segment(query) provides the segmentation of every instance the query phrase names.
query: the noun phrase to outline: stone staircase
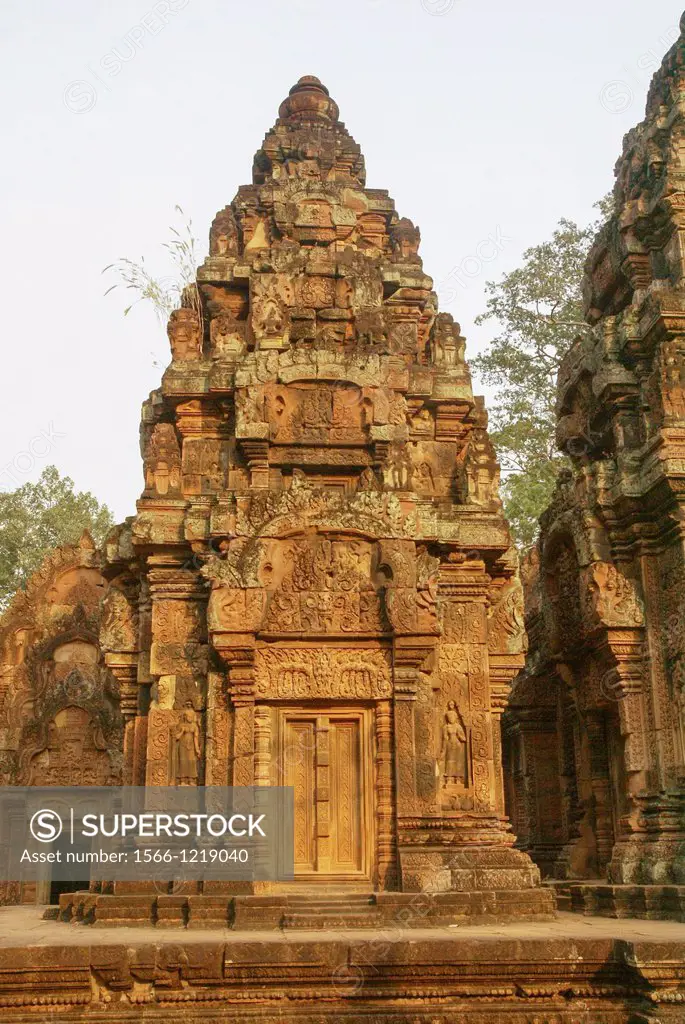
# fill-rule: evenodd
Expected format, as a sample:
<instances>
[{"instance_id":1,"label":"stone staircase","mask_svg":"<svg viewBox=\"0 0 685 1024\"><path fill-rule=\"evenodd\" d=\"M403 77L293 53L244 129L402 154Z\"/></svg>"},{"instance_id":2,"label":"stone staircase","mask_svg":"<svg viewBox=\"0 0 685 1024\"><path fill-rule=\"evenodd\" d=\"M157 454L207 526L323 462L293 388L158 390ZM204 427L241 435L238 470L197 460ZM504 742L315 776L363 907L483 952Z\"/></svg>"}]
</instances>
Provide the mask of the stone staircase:
<instances>
[{"instance_id":1,"label":"stone staircase","mask_svg":"<svg viewBox=\"0 0 685 1024\"><path fill-rule=\"evenodd\" d=\"M282 921L282 928L319 930L324 929L375 928L381 923L381 915L377 907L374 894L362 893L343 894L299 895L290 893L287 898L287 906Z\"/></svg>"}]
</instances>

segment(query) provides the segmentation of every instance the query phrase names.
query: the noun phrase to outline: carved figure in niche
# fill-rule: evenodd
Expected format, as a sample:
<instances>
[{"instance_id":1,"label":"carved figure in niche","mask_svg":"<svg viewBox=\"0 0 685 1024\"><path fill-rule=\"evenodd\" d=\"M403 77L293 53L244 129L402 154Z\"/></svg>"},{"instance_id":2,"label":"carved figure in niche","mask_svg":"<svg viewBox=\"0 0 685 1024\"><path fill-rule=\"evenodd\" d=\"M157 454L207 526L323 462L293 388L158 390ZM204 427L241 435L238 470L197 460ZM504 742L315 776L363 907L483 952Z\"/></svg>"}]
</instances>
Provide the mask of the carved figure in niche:
<instances>
[{"instance_id":1,"label":"carved figure in niche","mask_svg":"<svg viewBox=\"0 0 685 1024\"><path fill-rule=\"evenodd\" d=\"M664 342L661 347L662 379L663 383L662 396L665 414L677 418L682 418L685 413L685 390L682 383L682 358L678 350L678 344L674 342Z\"/></svg>"},{"instance_id":2,"label":"carved figure in niche","mask_svg":"<svg viewBox=\"0 0 685 1024\"><path fill-rule=\"evenodd\" d=\"M271 234L269 225L267 219L259 215L255 209L245 209L242 214L242 227L244 246L245 250L248 250L269 248L271 241Z\"/></svg>"},{"instance_id":3,"label":"carved figure in niche","mask_svg":"<svg viewBox=\"0 0 685 1024\"><path fill-rule=\"evenodd\" d=\"M427 407L423 407L413 415L408 416L410 429L415 433L432 434L433 430L433 422L431 412Z\"/></svg>"},{"instance_id":4,"label":"carved figure in niche","mask_svg":"<svg viewBox=\"0 0 685 1024\"><path fill-rule=\"evenodd\" d=\"M407 419L407 404L404 395L398 393L393 391L390 397L388 415L388 424L405 426Z\"/></svg>"},{"instance_id":5,"label":"carved figure in niche","mask_svg":"<svg viewBox=\"0 0 685 1024\"><path fill-rule=\"evenodd\" d=\"M443 766L443 783L446 787L451 784L460 784L467 786L467 739L464 723L455 701L449 701L445 715L442 731L442 742L440 756Z\"/></svg>"},{"instance_id":6,"label":"carved figure in niche","mask_svg":"<svg viewBox=\"0 0 685 1024\"><path fill-rule=\"evenodd\" d=\"M171 774L174 784L182 786L196 785L198 780L200 752L200 733L196 714L190 702L186 702L180 721L172 728L172 757Z\"/></svg>"},{"instance_id":7,"label":"carved figure in niche","mask_svg":"<svg viewBox=\"0 0 685 1024\"><path fill-rule=\"evenodd\" d=\"M204 490L210 490L222 486L222 470L220 453L217 442L190 439L185 442L183 451L184 471L186 477L194 476L201 478L197 481ZM191 481L186 480L187 487Z\"/></svg>"},{"instance_id":8,"label":"carved figure in niche","mask_svg":"<svg viewBox=\"0 0 685 1024\"><path fill-rule=\"evenodd\" d=\"M433 359L437 365L447 367L455 367L463 364L465 351L465 340L461 335L461 329L460 324L455 322L450 314L441 313L437 315L433 329L432 339Z\"/></svg>"},{"instance_id":9,"label":"carved figure in niche","mask_svg":"<svg viewBox=\"0 0 685 1024\"><path fill-rule=\"evenodd\" d=\"M170 316L167 327L167 331L171 348L173 361L187 361L200 360L202 353L201 331L198 317L194 310L186 308L182 308L173 311Z\"/></svg>"},{"instance_id":10,"label":"carved figure in niche","mask_svg":"<svg viewBox=\"0 0 685 1024\"><path fill-rule=\"evenodd\" d=\"M10 638L8 642L9 654L9 664L16 666L22 664L25 660L29 644L31 633L30 629L18 629Z\"/></svg>"},{"instance_id":11,"label":"carved figure in niche","mask_svg":"<svg viewBox=\"0 0 685 1024\"><path fill-rule=\"evenodd\" d=\"M420 229L408 218L404 217L390 227L390 238L394 259L410 262L419 262L418 252L421 239Z\"/></svg>"},{"instance_id":12,"label":"carved figure in niche","mask_svg":"<svg viewBox=\"0 0 685 1024\"><path fill-rule=\"evenodd\" d=\"M357 486L357 491L365 491L380 492L382 489L381 485L373 469L368 467L361 472Z\"/></svg>"},{"instance_id":13,"label":"carved figure in niche","mask_svg":"<svg viewBox=\"0 0 685 1024\"><path fill-rule=\"evenodd\" d=\"M259 388L236 389L235 397L237 412L238 425L242 425L254 423L262 423L264 419L264 397L263 390Z\"/></svg>"},{"instance_id":14,"label":"carved figure in niche","mask_svg":"<svg viewBox=\"0 0 685 1024\"><path fill-rule=\"evenodd\" d=\"M160 423L155 426L150 437L145 454L144 465L146 491L155 491L161 495L176 491L180 488L181 478L181 454L174 426L169 423Z\"/></svg>"},{"instance_id":15,"label":"carved figure in niche","mask_svg":"<svg viewBox=\"0 0 685 1024\"><path fill-rule=\"evenodd\" d=\"M245 349L244 325L237 322L234 318L227 314L223 314L211 319L210 324L211 355L218 358L242 355Z\"/></svg>"},{"instance_id":16,"label":"carved figure in niche","mask_svg":"<svg viewBox=\"0 0 685 1024\"><path fill-rule=\"evenodd\" d=\"M382 311L375 309L359 310L355 318L355 326L357 339L360 344L370 348L375 348L383 345L387 337L387 329Z\"/></svg>"},{"instance_id":17,"label":"carved figure in niche","mask_svg":"<svg viewBox=\"0 0 685 1024\"><path fill-rule=\"evenodd\" d=\"M417 489L425 493L432 494L435 492L435 484L432 469L429 462L421 462L417 468Z\"/></svg>"},{"instance_id":18,"label":"carved figure in niche","mask_svg":"<svg viewBox=\"0 0 685 1024\"><path fill-rule=\"evenodd\" d=\"M579 573L575 551L568 541L552 553L545 553L545 569L544 573L546 598L542 606L547 619L552 649L565 650L580 641L583 633Z\"/></svg>"},{"instance_id":19,"label":"carved figure in niche","mask_svg":"<svg viewBox=\"0 0 685 1024\"><path fill-rule=\"evenodd\" d=\"M462 491L466 504L484 505L501 504L498 495L500 472L493 447L484 428L475 428L462 457L463 472Z\"/></svg>"},{"instance_id":20,"label":"carved figure in niche","mask_svg":"<svg viewBox=\"0 0 685 1024\"><path fill-rule=\"evenodd\" d=\"M133 603L119 587L112 585L106 593L102 607L102 618L100 632L100 643L104 651L133 651L137 649L138 629L138 618L137 611Z\"/></svg>"},{"instance_id":21,"label":"carved figure in niche","mask_svg":"<svg viewBox=\"0 0 685 1024\"><path fill-rule=\"evenodd\" d=\"M231 206L229 205L217 214L210 230L210 256L237 256L239 252L239 233L237 223Z\"/></svg>"},{"instance_id":22,"label":"carved figure in niche","mask_svg":"<svg viewBox=\"0 0 685 1024\"><path fill-rule=\"evenodd\" d=\"M319 388L305 392L299 416L304 428L319 428L329 426L332 418L332 400L330 392Z\"/></svg>"},{"instance_id":23,"label":"carved figure in niche","mask_svg":"<svg viewBox=\"0 0 685 1024\"><path fill-rule=\"evenodd\" d=\"M391 451L389 463L384 467L384 478L386 486L395 490L407 490L411 488L413 471L410 453L406 446L395 446Z\"/></svg>"}]
</instances>

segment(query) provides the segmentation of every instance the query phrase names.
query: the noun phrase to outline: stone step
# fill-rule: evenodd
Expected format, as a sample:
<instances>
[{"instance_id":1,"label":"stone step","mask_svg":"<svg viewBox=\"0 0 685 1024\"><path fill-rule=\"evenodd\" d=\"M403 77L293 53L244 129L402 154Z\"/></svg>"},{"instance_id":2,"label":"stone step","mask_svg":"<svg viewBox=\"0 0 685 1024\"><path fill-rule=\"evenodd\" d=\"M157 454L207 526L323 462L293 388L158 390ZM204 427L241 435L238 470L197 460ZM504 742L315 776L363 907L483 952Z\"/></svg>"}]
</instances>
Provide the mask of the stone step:
<instances>
[{"instance_id":1,"label":"stone step","mask_svg":"<svg viewBox=\"0 0 685 1024\"><path fill-rule=\"evenodd\" d=\"M364 913L327 913L285 912L282 923L282 928L315 930L336 929L360 929L377 927L382 923L380 913L372 907Z\"/></svg>"},{"instance_id":2,"label":"stone step","mask_svg":"<svg viewBox=\"0 0 685 1024\"><path fill-rule=\"evenodd\" d=\"M381 914L377 908L374 895L367 893L339 893L335 894L311 896L289 895L282 923L282 928L317 929L373 928L381 922Z\"/></svg>"},{"instance_id":3,"label":"stone step","mask_svg":"<svg viewBox=\"0 0 685 1024\"><path fill-rule=\"evenodd\" d=\"M289 896L287 900L288 907L298 910L313 911L333 910L337 911L351 909L355 910L375 906L375 899L371 896L361 896L333 898L317 898L293 897Z\"/></svg>"}]
</instances>

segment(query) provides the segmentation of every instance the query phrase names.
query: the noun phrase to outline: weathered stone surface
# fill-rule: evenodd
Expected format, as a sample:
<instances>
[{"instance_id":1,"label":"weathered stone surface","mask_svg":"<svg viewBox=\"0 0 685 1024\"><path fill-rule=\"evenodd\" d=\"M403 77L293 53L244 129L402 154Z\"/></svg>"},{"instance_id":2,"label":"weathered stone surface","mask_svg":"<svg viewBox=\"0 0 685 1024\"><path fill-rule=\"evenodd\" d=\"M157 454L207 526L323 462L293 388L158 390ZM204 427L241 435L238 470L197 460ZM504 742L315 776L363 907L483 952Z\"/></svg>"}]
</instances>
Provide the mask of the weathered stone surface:
<instances>
[{"instance_id":1,"label":"weathered stone surface","mask_svg":"<svg viewBox=\"0 0 685 1024\"><path fill-rule=\"evenodd\" d=\"M553 900L532 862L517 850L504 810L499 721L511 679L523 664L525 645L518 566L498 497L499 474L482 399L473 397L460 326L442 312L419 256L420 230L397 213L386 191L365 188L364 160L322 83L307 77L294 86L255 159L253 178L217 216L210 231L210 255L168 323L172 362L143 408L141 434L145 486L134 517L111 533L101 562L108 583L101 622L99 671L112 680L119 733L109 733L97 756L114 758L121 781L142 785L290 785L295 788L296 882L351 897L355 893L441 893L441 919L551 916ZM62 915L103 926L159 921L192 928L238 919L273 926L282 922L262 898L284 891L279 883L207 887L182 900L144 885L120 884L63 901ZM332 920L340 911L322 902L320 919ZM9 666L9 690L16 691L21 673ZM64 768L59 781L82 781Z\"/></svg>"},{"instance_id":2,"label":"weathered stone surface","mask_svg":"<svg viewBox=\"0 0 685 1024\"><path fill-rule=\"evenodd\" d=\"M374 930L291 934L210 931L178 933L151 929L104 934L90 929L88 944L76 931L67 929L69 942L59 941L61 924L24 919L32 937L31 947L18 943L16 915L25 914L25 908L2 908L0 918L5 917L0 957L0 1016L11 1024L25 1024L44 1013L72 1023L91 1018L117 1023L142 1017L176 1020L284 1021L411 1024L540 1024L623 1024L627 1021L681 1024L685 997L685 946L675 937L676 925L664 922L640 923L641 936L634 924L623 922L623 939L607 937L608 925L566 915L561 923L527 925L530 935L518 925L460 931L432 926L424 913L429 899L424 896L388 917L385 925ZM386 894L389 901L403 894Z\"/></svg>"},{"instance_id":3,"label":"weathered stone surface","mask_svg":"<svg viewBox=\"0 0 685 1024\"><path fill-rule=\"evenodd\" d=\"M253 179L213 221L208 258L170 321L171 367L142 410L144 489L135 516L110 534L102 556L86 542L57 555L0 623L3 781L83 781L74 763L72 716L78 712L78 752L104 782L149 785L294 785L297 886L198 883L186 895L153 883L94 883L89 892L63 893L49 930L26 947L24 934L0 938L0 1015L24 1024L43 1011L65 1020L232 1020L374 1024L671 1024L683 1020L685 947L671 934L619 939L553 924L537 935L508 931L512 920L543 929L554 902L527 853L515 848L505 809L499 720L527 649L520 579L497 493L498 471L482 401L472 396L464 340L452 318L438 312L431 281L421 269L418 228L396 213L386 192L366 189L360 150L339 121L337 106L317 78L300 79L255 159ZM533 642L526 671L518 677L507 730L510 804L524 848L553 875L582 875L610 861L614 882L640 871L654 886L610 885L560 891L561 902L597 914L681 906L682 723L679 741L673 698L678 681L679 644L660 633L664 613L679 638L676 602L659 588L660 579L680 591L677 395L662 420L646 415L642 379L649 381L662 339L678 334L677 287L655 271L679 251L672 242L677 201L645 201L638 184L619 184L621 205L636 201L634 236L629 217L598 242L588 303L598 337L571 353L561 381L560 433L604 431L583 456L575 454L576 485L565 480L549 513L537 562L528 566L528 622ZM29 902L56 895L10 884L3 902ZM648 281L638 244L661 254ZM679 56L669 56L663 82L676 82ZM627 253L620 253L620 232L629 224ZM497 930L455 928L497 922ZM101 610L91 598L108 585Z\"/></svg>"},{"instance_id":4,"label":"weathered stone surface","mask_svg":"<svg viewBox=\"0 0 685 1024\"><path fill-rule=\"evenodd\" d=\"M626 136L615 189L616 211L597 239L588 261L584 286L588 326L562 363L558 384L558 442L571 458L572 470L562 473L553 502L542 518L542 535L525 568L530 649L525 671L517 678L504 726L509 809L520 843L547 875L560 879L607 879L609 886L580 886L572 899L592 912L683 917L682 899L668 894L685 883L685 630L683 626L685 510L685 314L681 236L685 225L684 42L682 35L653 79L644 121Z\"/></svg>"}]
</instances>

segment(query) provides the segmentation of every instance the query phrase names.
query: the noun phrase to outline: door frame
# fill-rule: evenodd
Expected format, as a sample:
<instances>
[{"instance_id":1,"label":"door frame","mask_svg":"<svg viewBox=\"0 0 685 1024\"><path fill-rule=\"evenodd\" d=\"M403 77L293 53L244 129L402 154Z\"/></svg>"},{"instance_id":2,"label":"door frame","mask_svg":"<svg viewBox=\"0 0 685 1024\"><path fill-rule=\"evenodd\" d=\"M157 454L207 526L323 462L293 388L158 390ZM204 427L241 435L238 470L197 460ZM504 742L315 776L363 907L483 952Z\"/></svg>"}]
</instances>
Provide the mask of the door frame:
<instances>
[{"instance_id":1,"label":"door frame","mask_svg":"<svg viewBox=\"0 0 685 1024\"><path fill-rule=\"evenodd\" d=\"M357 872L341 873L325 873L320 871L296 873L294 883L311 882L324 885L335 883L364 883L373 884L376 855L375 800L375 723L374 708L357 704L336 706L312 704L294 703L276 705L277 719L277 761L275 766L277 778L271 778L274 785L285 785L286 751L286 732L288 719L305 719L314 721L316 734L318 718L330 721L355 719L359 722L361 766L360 779L362 794L360 805L361 870ZM317 772L315 748L314 772ZM330 779L327 789L330 795ZM316 774L314 790L316 794Z\"/></svg>"}]
</instances>

